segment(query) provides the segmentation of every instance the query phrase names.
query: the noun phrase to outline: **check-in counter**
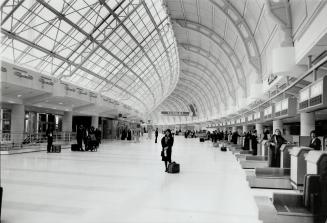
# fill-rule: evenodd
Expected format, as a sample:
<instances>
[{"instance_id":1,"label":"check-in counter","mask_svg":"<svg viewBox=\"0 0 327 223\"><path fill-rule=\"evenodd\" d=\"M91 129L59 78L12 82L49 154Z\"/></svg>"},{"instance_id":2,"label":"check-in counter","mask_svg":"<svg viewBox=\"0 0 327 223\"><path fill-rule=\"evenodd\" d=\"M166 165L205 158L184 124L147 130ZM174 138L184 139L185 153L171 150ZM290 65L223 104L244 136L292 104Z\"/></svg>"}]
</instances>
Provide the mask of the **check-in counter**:
<instances>
[{"instance_id":1,"label":"check-in counter","mask_svg":"<svg viewBox=\"0 0 327 223\"><path fill-rule=\"evenodd\" d=\"M325 223L327 219L327 152L310 150L306 153L305 159L307 163L306 168L307 173L304 179L304 189L302 194L296 194L274 193L272 199L275 210L271 211L273 213L277 213L275 217L281 220L279 222L299 223L297 222L306 223ZM300 146L296 149L292 152L300 152Z\"/></svg>"},{"instance_id":2,"label":"check-in counter","mask_svg":"<svg viewBox=\"0 0 327 223\"><path fill-rule=\"evenodd\" d=\"M268 140L264 140L260 143L259 144L260 146L258 148L258 155L261 156L267 156L268 154L268 148L269 146L267 144Z\"/></svg>"},{"instance_id":3,"label":"check-in counter","mask_svg":"<svg viewBox=\"0 0 327 223\"><path fill-rule=\"evenodd\" d=\"M323 172L324 169L326 172L326 176L321 176L327 178L327 151L321 152L323 151L317 151L313 150L308 153L308 154L305 158L305 159L307 162L307 174L314 174ZM319 169L320 167L321 169L321 170Z\"/></svg>"},{"instance_id":4,"label":"check-in counter","mask_svg":"<svg viewBox=\"0 0 327 223\"><path fill-rule=\"evenodd\" d=\"M305 159L306 159L307 163L307 174L316 174L320 175L320 179L321 187L320 186L321 191L320 210L320 212L325 214L326 215L322 216L327 222L327 151L315 151L313 150L308 153Z\"/></svg>"},{"instance_id":5,"label":"check-in counter","mask_svg":"<svg viewBox=\"0 0 327 223\"><path fill-rule=\"evenodd\" d=\"M291 160L290 156L290 152L289 150L295 147L293 146L295 145L289 144L283 144L280 149L281 151L280 167L283 168L290 168L290 164Z\"/></svg>"},{"instance_id":6,"label":"check-in counter","mask_svg":"<svg viewBox=\"0 0 327 223\"><path fill-rule=\"evenodd\" d=\"M283 144L280 149L281 151L281 168L273 167L257 167L254 172L247 172L247 179L251 188L262 188L285 189L292 189L290 178L290 159L289 150L293 148L295 145L287 144ZM246 157L249 158L251 157Z\"/></svg>"},{"instance_id":7,"label":"check-in counter","mask_svg":"<svg viewBox=\"0 0 327 223\"><path fill-rule=\"evenodd\" d=\"M294 147L291 151L290 149L291 161L291 182L293 187L296 188L300 188L303 186L304 178L307 168L307 163L305 159L305 154L306 154L311 150L313 150L309 147Z\"/></svg>"},{"instance_id":8,"label":"check-in counter","mask_svg":"<svg viewBox=\"0 0 327 223\"><path fill-rule=\"evenodd\" d=\"M240 150L241 152L242 146L241 145L235 144L231 144L226 147L234 154L237 153L239 153Z\"/></svg>"}]
</instances>

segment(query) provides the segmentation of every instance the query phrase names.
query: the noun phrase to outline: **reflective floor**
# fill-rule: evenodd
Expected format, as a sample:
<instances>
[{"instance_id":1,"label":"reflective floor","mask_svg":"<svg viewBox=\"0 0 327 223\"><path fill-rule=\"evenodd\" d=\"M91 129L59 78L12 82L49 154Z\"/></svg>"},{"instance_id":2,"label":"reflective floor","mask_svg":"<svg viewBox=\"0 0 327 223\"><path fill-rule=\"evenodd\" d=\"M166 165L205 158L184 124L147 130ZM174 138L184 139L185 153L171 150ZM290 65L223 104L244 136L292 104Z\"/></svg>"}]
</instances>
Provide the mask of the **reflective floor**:
<instances>
[{"instance_id":1,"label":"reflective floor","mask_svg":"<svg viewBox=\"0 0 327 223\"><path fill-rule=\"evenodd\" d=\"M208 142L200 143L198 139L185 139L181 136L176 136L173 151L173 159L181 164L181 174L168 174L164 172L164 166L160 156L161 144L156 144L151 140L142 139L140 143L115 141L102 144L98 152L72 152L68 150L64 150L59 154L43 152L1 156L1 183L4 188L2 223L47 223L116 222L163 222L201 223L210 222L246 222L253 223L258 222L258 210L253 196L246 182L245 173L240 167L235 158L230 152L221 152Z\"/></svg>"}]
</instances>

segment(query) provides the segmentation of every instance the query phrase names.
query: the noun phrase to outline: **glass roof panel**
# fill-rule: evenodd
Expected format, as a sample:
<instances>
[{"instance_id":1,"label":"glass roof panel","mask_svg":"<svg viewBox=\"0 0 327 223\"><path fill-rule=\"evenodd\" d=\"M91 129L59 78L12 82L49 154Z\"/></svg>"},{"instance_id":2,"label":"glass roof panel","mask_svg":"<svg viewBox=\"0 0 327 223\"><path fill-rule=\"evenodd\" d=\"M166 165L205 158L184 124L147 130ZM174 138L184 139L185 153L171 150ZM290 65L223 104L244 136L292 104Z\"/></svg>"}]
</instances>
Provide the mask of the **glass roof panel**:
<instances>
[{"instance_id":1,"label":"glass roof panel","mask_svg":"<svg viewBox=\"0 0 327 223\"><path fill-rule=\"evenodd\" d=\"M131 0L127 1L115 0L107 0L103 2L96 0L80 0L76 1L64 0L50 0L46 1L24 1L7 21L1 24L2 29L1 52L5 59L40 71L45 74L51 75L88 89L97 91L110 97L121 98L122 102L131 105L136 106L143 111L151 111L171 90L171 83L176 84L179 73L179 64L177 46L173 31L161 2L156 0ZM3 16L8 15L13 7L3 7ZM10 33L16 34L10 37ZM11 4L9 0L6 4Z\"/></svg>"}]
</instances>

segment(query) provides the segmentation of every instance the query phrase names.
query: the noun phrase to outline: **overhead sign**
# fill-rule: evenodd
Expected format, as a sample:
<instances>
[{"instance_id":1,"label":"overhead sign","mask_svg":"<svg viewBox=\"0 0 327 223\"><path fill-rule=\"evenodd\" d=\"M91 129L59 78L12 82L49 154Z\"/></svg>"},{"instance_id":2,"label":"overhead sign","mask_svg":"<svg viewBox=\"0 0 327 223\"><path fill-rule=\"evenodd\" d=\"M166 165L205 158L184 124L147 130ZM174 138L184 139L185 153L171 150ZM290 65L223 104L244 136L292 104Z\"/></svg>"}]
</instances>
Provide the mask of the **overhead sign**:
<instances>
[{"instance_id":1,"label":"overhead sign","mask_svg":"<svg viewBox=\"0 0 327 223\"><path fill-rule=\"evenodd\" d=\"M188 112L184 112L170 111L161 111L162 116L163 115L174 116L188 116L191 114Z\"/></svg>"}]
</instances>

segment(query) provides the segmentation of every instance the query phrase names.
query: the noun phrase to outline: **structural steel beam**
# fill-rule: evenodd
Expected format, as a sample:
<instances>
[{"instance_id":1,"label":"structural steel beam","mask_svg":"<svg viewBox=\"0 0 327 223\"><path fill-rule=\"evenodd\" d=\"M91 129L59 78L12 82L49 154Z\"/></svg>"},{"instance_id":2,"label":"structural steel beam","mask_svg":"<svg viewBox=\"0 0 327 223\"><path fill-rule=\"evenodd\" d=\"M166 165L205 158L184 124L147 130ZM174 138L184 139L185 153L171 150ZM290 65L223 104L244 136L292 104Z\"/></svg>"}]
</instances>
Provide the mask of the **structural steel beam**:
<instances>
[{"instance_id":1,"label":"structural steel beam","mask_svg":"<svg viewBox=\"0 0 327 223\"><path fill-rule=\"evenodd\" d=\"M258 74L262 74L262 69L260 53L258 49L257 43L252 33L250 28L245 19L234 6L233 4L226 0L221 0L224 4L224 6L220 6L215 0L210 0L213 5L219 9L223 13L224 13L229 20L234 26L241 38L247 53L250 62L256 70ZM238 18L235 18L230 15L231 13L237 17Z\"/></svg>"},{"instance_id":2,"label":"structural steel beam","mask_svg":"<svg viewBox=\"0 0 327 223\"><path fill-rule=\"evenodd\" d=\"M230 63L236 76L236 78L240 86L245 87L247 87L242 85L244 85L246 77L245 78L245 73L241 62L238 56L234 50L225 39L212 29L208 27L201 24L197 23L187 20L174 19L178 25L185 29L191 30L199 33L207 37L208 38L218 46L225 55L226 58ZM232 58L236 59L234 60L230 59Z\"/></svg>"}]
</instances>

